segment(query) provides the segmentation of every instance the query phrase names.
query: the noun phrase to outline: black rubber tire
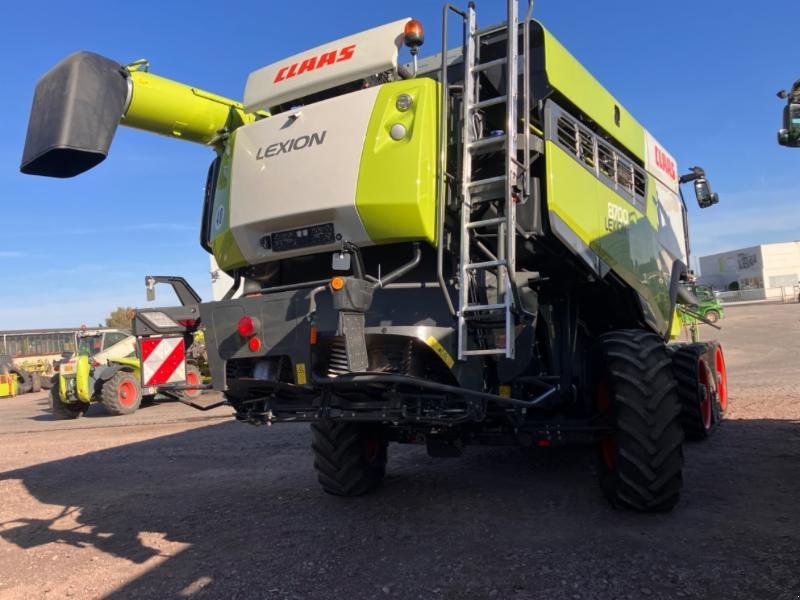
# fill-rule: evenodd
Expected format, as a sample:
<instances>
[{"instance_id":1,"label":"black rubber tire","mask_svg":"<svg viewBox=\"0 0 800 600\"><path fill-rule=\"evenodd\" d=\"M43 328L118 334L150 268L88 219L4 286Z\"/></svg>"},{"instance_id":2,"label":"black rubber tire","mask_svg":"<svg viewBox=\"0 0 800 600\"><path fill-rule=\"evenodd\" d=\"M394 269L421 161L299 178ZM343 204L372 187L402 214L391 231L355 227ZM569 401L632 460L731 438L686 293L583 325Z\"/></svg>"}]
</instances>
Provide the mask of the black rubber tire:
<instances>
[{"instance_id":1,"label":"black rubber tire","mask_svg":"<svg viewBox=\"0 0 800 600\"><path fill-rule=\"evenodd\" d=\"M687 440L705 440L714 432L722 417L716 387L716 377L712 366L713 356L713 346L702 342L672 346L673 374L677 383L677 390L681 408L681 424ZM710 379L709 384L710 390L706 390L706 385L701 382L703 365L701 361L705 361ZM709 401L710 421L707 426L702 404L705 400Z\"/></svg>"},{"instance_id":2,"label":"black rubber tire","mask_svg":"<svg viewBox=\"0 0 800 600\"><path fill-rule=\"evenodd\" d=\"M31 374L19 367L13 365L9 367L9 373L14 373L17 377L17 386L19 394L25 394L32 391L32 381Z\"/></svg>"},{"instance_id":3,"label":"black rubber tire","mask_svg":"<svg viewBox=\"0 0 800 600\"><path fill-rule=\"evenodd\" d=\"M712 309L712 310L707 311L704 316L707 320L713 323L716 323L719 319L720 315L719 315L718 311Z\"/></svg>"},{"instance_id":4,"label":"black rubber tire","mask_svg":"<svg viewBox=\"0 0 800 600\"><path fill-rule=\"evenodd\" d=\"M131 372L124 371L118 371L102 385L101 396L101 402L109 413L113 415L122 415L131 414L137 410L141 404L142 397L141 388L138 381Z\"/></svg>"},{"instance_id":5,"label":"black rubber tire","mask_svg":"<svg viewBox=\"0 0 800 600\"><path fill-rule=\"evenodd\" d=\"M35 372L31 374L31 392L35 393L41 391L42 387L41 377L39 373Z\"/></svg>"},{"instance_id":6,"label":"black rubber tire","mask_svg":"<svg viewBox=\"0 0 800 600\"><path fill-rule=\"evenodd\" d=\"M325 492L333 495L350 497L362 495L379 487L384 477L387 458L387 442L381 425L363 424L323 420L312 424L312 448L314 455L314 466L318 474L318 480Z\"/></svg>"},{"instance_id":7,"label":"black rubber tire","mask_svg":"<svg viewBox=\"0 0 800 600\"><path fill-rule=\"evenodd\" d=\"M44 377L40 377L40 380L41 388L47 390L51 389L53 385L53 380L52 376L46 376Z\"/></svg>"},{"instance_id":8,"label":"black rubber tire","mask_svg":"<svg viewBox=\"0 0 800 600\"><path fill-rule=\"evenodd\" d=\"M57 376L54 376L55 381L51 381L50 395L49 393L51 413L56 420L63 420L76 419L85 413L88 408L88 404L77 402L66 404L61 401L59 395L59 389Z\"/></svg>"},{"instance_id":9,"label":"black rubber tire","mask_svg":"<svg viewBox=\"0 0 800 600\"><path fill-rule=\"evenodd\" d=\"M613 506L645 512L663 512L671 510L678 502L682 486L683 446L684 436L680 421L681 411L672 370L672 360L663 339L652 333L641 330L619 330L600 336L595 375L597 390L606 389L606 407L598 400L602 412L606 412L615 430L614 435L601 443L600 484L604 494Z\"/></svg>"}]
</instances>

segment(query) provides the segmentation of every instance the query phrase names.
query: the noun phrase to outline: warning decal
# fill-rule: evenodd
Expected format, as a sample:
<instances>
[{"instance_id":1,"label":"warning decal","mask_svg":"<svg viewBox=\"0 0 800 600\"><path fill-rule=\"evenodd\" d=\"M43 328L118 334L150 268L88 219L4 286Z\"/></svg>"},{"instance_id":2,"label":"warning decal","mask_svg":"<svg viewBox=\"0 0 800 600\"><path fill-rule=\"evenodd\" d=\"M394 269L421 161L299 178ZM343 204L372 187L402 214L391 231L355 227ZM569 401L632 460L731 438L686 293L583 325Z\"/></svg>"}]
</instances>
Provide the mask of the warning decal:
<instances>
[{"instance_id":1,"label":"warning decal","mask_svg":"<svg viewBox=\"0 0 800 600\"><path fill-rule=\"evenodd\" d=\"M142 379L143 386L154 386L178 382L185 382L186 377L185 366L185 354L184 341L182 337L151 337L141 339Z\"/></svg>"}]
</instances>

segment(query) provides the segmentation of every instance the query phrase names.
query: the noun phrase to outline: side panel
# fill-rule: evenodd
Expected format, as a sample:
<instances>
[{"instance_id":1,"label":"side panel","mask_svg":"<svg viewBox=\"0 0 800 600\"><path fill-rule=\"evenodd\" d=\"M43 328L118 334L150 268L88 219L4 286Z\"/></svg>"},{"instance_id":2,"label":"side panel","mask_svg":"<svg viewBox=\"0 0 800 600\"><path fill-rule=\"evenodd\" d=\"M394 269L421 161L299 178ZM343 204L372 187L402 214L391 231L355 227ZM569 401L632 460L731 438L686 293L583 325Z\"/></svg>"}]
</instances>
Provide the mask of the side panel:
<instances>
[{"instance_id":1,"label":"side panel","mask_svg":"<svg viewBox=\"0 0 800 600\"><path fill-rule=\"evenodd\" d=\"M542 26L545 48L545 67L549 84L559 91L602 128L609 132L632 153L644 162L645 158L645 147L644 130L635 118L587 71L551 33Z\"/></svg>"},{"instance_id":2,"label":"side panel","mask_svg":"<svg viewBox=\"0 0 800 600\"><path fill-rule=\"evenodd\" d=\"M368 128L359 172L356 202L359 215L371 239L380 243L420 240L435 244L436 222L436 191L438 114L439 104L439 84L427 77L382 85ZM397 108L397 98L402 95L410 96L411 107L402 111ZM402 139L394 140L390 134L390 129L401 125L406 132Z\"/></svg>"},{"instance_id":3,"label":"side panel","mask_svg":"<svg viewBox=\"0 0 800 600\"><path fill-rule=\"evenodd\" d=\"M236 131L234 131L225 147L222 157L212 204L210 223L210 241L213 255L221 269L227 271L248 265L231 231L230 224L230 201L233 151L236 141Z\"/></svg>"},{"instance_id":4,"label":"side panel","mask_svg":"<svg viewBox=\"0 0 800 600\"><path fill-rule=\"evenodd\" d=\"M548 201L552 228L558 237L598 271L602 260L639 294L645 304L646 312L652 314L657 329L662 332L667 328L670 314L668 269L660 255L657 234L644 214L601 181L552 141L546 141Z\"/></svg>"}]
</instances>

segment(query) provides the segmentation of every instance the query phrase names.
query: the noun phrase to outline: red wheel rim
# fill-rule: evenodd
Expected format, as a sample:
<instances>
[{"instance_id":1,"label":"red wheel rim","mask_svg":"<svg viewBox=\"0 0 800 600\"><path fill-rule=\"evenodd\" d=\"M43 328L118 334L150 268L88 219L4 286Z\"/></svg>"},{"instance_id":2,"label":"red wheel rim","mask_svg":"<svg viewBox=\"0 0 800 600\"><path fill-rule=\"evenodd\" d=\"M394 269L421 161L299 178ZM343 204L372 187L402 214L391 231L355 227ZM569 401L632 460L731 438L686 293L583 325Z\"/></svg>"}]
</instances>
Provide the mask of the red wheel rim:
<instances>
[{"instance_id":1,"label":"red wheel rim","mask_svg":"<svg viewBox=\"0 0 800 600\"><path fill-rule=\"evenodd\" d=\"M192 371L187 371L186 377L186 381L187 385L196 385L200 384L197 372ZM200 390L196 389L191 389L184 392L190 396L196 396L200 394Z\"/></svg>"},{"instance_id":2,"label":"red wheel rim","mask_svg":"<svg viewBox=\"0 0 800 600\"><path fill-rule=\"evenodd\" d=\"M617 444L613 437L609 437L601 440L600 445L601 454L603 462L607 468L611 470L615 467L616 461ZM601 413L609 413L611 409L611 396L610 387L607 380L603 380L598 384L597 391L597 406Z\"/></svg>"},{"instance_id":3,"label":"red wheel rim","mask_svg":"<svg viewBox=\"0 0 800 600\"><path fill-rule=\"evenodd\" d=\"M118 400L121 405L128 406L135 404L137 393L137 387L133 382L127 381L123 381L118 387Z\"/></svg>"},{"instance_id":4,"label":"red wheel rim","mask_svg":"<svg viewBox=\"0 0 800 600\"><path fill-rule=\"evenodd\" d=\"M728 398L727 391L727 375L724 357L721 347L717 346L715 353L715 367L717 379L717 390L721 412L727 409Z\"/></svg>"},{"instance_id":5,"label":"red wheel rim","mask_svg":"<svg viewBox=\"0 0 800 600\"><path fill-rule=\"evenodd\" d=\"M700 409L703 427L705 431L709 431L712 425L712 417L713 413L712 408L713 396L712 391L714 387L714 378L706 359L700 358L698 364L699 375L698 380L701 387L700 390L702 394L700 405Z\"/></svg>"}]
</instances>

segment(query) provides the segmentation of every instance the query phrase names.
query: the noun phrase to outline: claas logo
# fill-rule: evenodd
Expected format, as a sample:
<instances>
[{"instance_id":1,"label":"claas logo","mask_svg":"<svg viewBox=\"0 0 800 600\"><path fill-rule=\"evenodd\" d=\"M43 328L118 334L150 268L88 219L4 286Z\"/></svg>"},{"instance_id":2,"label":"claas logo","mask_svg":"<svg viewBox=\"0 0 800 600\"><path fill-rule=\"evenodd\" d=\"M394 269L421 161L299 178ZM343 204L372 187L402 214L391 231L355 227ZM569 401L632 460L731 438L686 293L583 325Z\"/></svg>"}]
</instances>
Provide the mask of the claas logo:
<instances>
[{"instance_id":1,"label":"claas logo","mask_svg":"<svg viewBox=\"0 0 800 600\"><path fill-rule=\"evenodd\" d=\"M302 74L306 72L314 71L334 64L344 62L353 58L356 48L356 44L344 47L340 49L324 53L318 56L313 56L302 61L291 64L283 67L279 70L274 79L274 83L278 83Z\"/></svg>"},{"instance_id":2,"label":"claas logo","mask_svg":"<svg viewBox=\"0 0 800 600\"><path fill-rule=\"evenodd\" d=\"M677 179L677 169L674 161L662 150L656 145L655 150L656 165L673 179Z\"/></svg>"}]
</instances>

